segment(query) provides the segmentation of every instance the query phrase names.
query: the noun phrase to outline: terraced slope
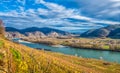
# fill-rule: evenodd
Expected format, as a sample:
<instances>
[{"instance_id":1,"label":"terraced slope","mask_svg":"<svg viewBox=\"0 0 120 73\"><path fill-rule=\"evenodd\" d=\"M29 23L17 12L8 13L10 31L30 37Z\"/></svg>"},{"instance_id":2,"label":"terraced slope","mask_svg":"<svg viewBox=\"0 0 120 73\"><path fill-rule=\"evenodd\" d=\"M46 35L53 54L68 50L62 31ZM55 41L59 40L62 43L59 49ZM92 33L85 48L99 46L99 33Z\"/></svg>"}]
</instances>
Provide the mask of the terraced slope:
<instances>
[{"instance_id":1,"label":"terraced slope","mask_svg":"<svg viewBox=\"0 0 120 73\"><path fill-rule=\"evenodd\" d=\"M0 73L120 73L120 65L115 63L110 63L102 61L101 61L90 59L79 58L77 57L65 55L58 53L49 52L41 50L38 50L26 47L26 46L21 45L17 43L14 43L10 41L6 40L2 38L0 38Z\"/></svg>"}]
</instances>

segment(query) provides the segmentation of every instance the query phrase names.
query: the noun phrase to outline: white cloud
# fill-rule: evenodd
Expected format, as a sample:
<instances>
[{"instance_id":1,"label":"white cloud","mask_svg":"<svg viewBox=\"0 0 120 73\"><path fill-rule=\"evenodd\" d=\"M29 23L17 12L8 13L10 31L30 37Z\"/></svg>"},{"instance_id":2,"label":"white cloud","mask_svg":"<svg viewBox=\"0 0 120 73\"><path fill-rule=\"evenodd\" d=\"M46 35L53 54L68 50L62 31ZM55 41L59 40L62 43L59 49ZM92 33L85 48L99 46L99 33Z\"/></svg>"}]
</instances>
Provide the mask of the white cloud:
<instances>
[{"instance_id":1,"label":"white cloud","mask_svg":"<svg viewBox=\"0 0 120 73\"><path fill-rule=\"evenodd\" d=\"M23 5L27 4L26 3L26 0L17 0L17 2L22 4Z\"/></svg>"},{"instance_id":2,"label":"white cloud","mask_svg":"<svg viewBox=\"0 0 120 73\"><path fill-rule=\"evenodd\" d=\"M38 13L39 14L44 15L48 15L51 11L46 10L48 9L39 8L37 9Z\"/></svg>"},{"instance_id":3,"label":"white cloud","mask_svg":"<svg viewBox=\"0 0 120 73\"><path fill-rule=\"evenodd\" d=\"M111 0L109 1L116 2L120 2L120 0Z\"/></svg>"},{"instance_id":4,"label":"white cloud","mask_svg":"<svg viewBox=\"0 0 120 73\"><path fill-rule=\"evenodd\" d=\"M7 16L18 17L19 16L17 11L13 10L12 11L4 13L5 12L0 12L0 16Z\"/></svg>"},{"instance_id":5,"label":"white cloud","mask_svg":"<svg viewBox=\"0 0 120 73\"><path fill-rule=\"evenodd\" d=\"M119 21L118 16L120 16L119 12L120 10L120 0L91 0L93 1L89 0L78 0L80 1L76 0L78 2L79 2L80 5L82 5L80 9L82 10L80 11L84 11L83 12L87 14L85 15L91 16L95 18L102 19L108 19L115 20L119 22L120 20Z\"/></svg>"},{"instance_id":6,"label":"white cloud","mask_svg":"<svg viewBox=\"0 0 120 73\"><path fill-rule=\"evenodd\" d=\"M49 26L61 25L65 26L61 28L61 29L65 27L66 30L68 26L68 30L75 29L75 28L77 29L81 27L80 25L92 26L92 27L96 26L98 27L102 27L102 25L97 25L97 23L110 24L120 24L120 22L111 21L105 20L100 20L93 18L85 16L82 15L79 10L75 9L70 9L65 7L61 5L56 4L54 3L46 2L43 0L36 0L35 3L38 4L42 4L46 7L48 8L38 8L36 9L30 8L26 10L25 10L24 6L19 6L20 12L14 11L16 10L12 10L9 12L0 12L0 16L4 16L2 17L0 17L1 18L8 24L10 24L22 26L22 25L27 27L28 26L36 26L40 27ZM119 13L119 9L118 11L109 12L109 11L109 9L107 10L105 10L100 13L100 14L104 14L110 12L108 13L111 15L115 15ZM80 20L84 20L87 22L77 22L77 20L75 24L75 22L71 22L67 20L64 19L70 18ZM26 3L24 2L25 0L23 2L20 0L17 1L24 3L22 4ZM44 17L40 17L40 15L42 16ZM9 18L11 17L12 19ZM111 13L113 14L110 14Z\"/></svg>"},{"instance_id":7,"label":"white cloud","mask_svg":"<svg viewBox=\"0 0 120 73\"><path fill-rule=\"evenodd\" d=\"M115 8L117 7L120 7L120 2L118 2L114 4L111 6Z\"/></svg>"},{"instance_id":8,"label":"white cloud","mask_svg":"<svg viewBox=\"0 0 120 73\"><path fill-rule=\"evenodd\" d=\"M19 8L21 12L25 11L25 8L21 6L19 6Z\"/></svg>"},{"instance_id":9,"label":"white cloud","mask_svg":"<svg viewBox=\"0 0 120 73\"><path fill-rule=\"evenodd\" d=\"M116 10L111 9L108 9L104 10L98 13L100 14L104 14L108 16L113 16L113 17L117 15L120 15L120 10L116 9Z\"/></svg>"},{"instance_id":10,"label":"white cloud","mask_svg":"<svg viewBox=\"0 0 120 73\"><path fill-rule=\"evenodd\" d=\"M29 9L25 12L31 13L35 13L35 10L33 9Z\"/></svg>"},{"instance_id":11,"label":"white cloud","mask_svg":"<svg viewBox=\"0 0 120 73\"><path fill-rule=\"evenodd\" d=\"M83 20L86 20L89 21L93 19L88 17L77 15L72 15L71 18Z\"/></svg>"},{"instance_id":12,"label":"white cloud","mask_svg":"<svg viewBox=\"0 0 120 73\"><path fill-rule=\"evenodd\" d=\"M98 24L97 23L109 24L113 25L118 24L120 24L120 22L111 21L103 20L92 20L91 22Z\"/></svg>"}]
</instances>

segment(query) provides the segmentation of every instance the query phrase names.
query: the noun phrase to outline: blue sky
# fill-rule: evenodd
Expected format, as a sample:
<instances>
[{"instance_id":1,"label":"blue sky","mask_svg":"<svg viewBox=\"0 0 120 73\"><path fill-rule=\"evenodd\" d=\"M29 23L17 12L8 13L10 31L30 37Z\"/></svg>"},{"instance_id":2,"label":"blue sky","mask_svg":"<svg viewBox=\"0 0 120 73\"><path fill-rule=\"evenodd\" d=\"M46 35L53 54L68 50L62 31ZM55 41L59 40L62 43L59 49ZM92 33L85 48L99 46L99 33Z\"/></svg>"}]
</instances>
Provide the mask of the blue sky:
<instances>
[{"instance_id":1,"label":"blue sky","mask_svg":"<svg viewBox=\"0 0 120 73\"><path fill-rule=\"evenodd\" d=\"M5 26L20 28L33 27L50 27L59 29L69 31L79 31L81 32L86 30L98 28L103 27L107 25L111 25L120 24L120 0L0 0L0 19L4 20Z\"/></svg>"}]
</instances>

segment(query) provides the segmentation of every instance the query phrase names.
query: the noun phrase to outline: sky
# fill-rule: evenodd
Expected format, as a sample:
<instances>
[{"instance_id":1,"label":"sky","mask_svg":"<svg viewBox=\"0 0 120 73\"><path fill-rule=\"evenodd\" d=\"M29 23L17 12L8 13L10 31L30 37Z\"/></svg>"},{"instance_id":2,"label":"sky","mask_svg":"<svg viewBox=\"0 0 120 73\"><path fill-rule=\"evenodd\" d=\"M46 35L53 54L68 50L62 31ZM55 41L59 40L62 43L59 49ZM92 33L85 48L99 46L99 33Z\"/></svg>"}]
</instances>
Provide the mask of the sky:
<instances>
[{"instance_id":1,"label":"sky","mask_svg":"<svg viewBox=\"0 0 120 73\"><path fill-rule=\"evenodd\" d=\"M49 27L54 28L71 32L82 32L86 31L90 29L95 29L107 26L108 25L113 25L120 24L120 0L0 0L0 19L2 19L3 20L6 27L14 27L20 29L31 27Z\"/></svg>"}]
</instances>

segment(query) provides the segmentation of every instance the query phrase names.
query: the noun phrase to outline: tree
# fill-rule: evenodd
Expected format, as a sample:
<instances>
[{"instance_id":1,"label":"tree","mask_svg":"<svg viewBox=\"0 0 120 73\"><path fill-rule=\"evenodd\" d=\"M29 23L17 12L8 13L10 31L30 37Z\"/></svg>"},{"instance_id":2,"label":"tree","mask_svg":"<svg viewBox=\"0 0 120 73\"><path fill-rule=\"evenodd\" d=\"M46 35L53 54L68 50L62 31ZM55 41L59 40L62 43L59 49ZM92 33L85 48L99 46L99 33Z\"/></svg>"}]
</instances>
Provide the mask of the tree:
<instances>
[{"instance_id":1,"label":"tree","mask_svg":"<svg viewBox=\"0 0 120 73\"><path fill-rule=\"evenodd\" d=\"M4 36L5 30L3 23L2 19L1 21L0 19L0 35Z\"/></svg>"}]
</instances>

